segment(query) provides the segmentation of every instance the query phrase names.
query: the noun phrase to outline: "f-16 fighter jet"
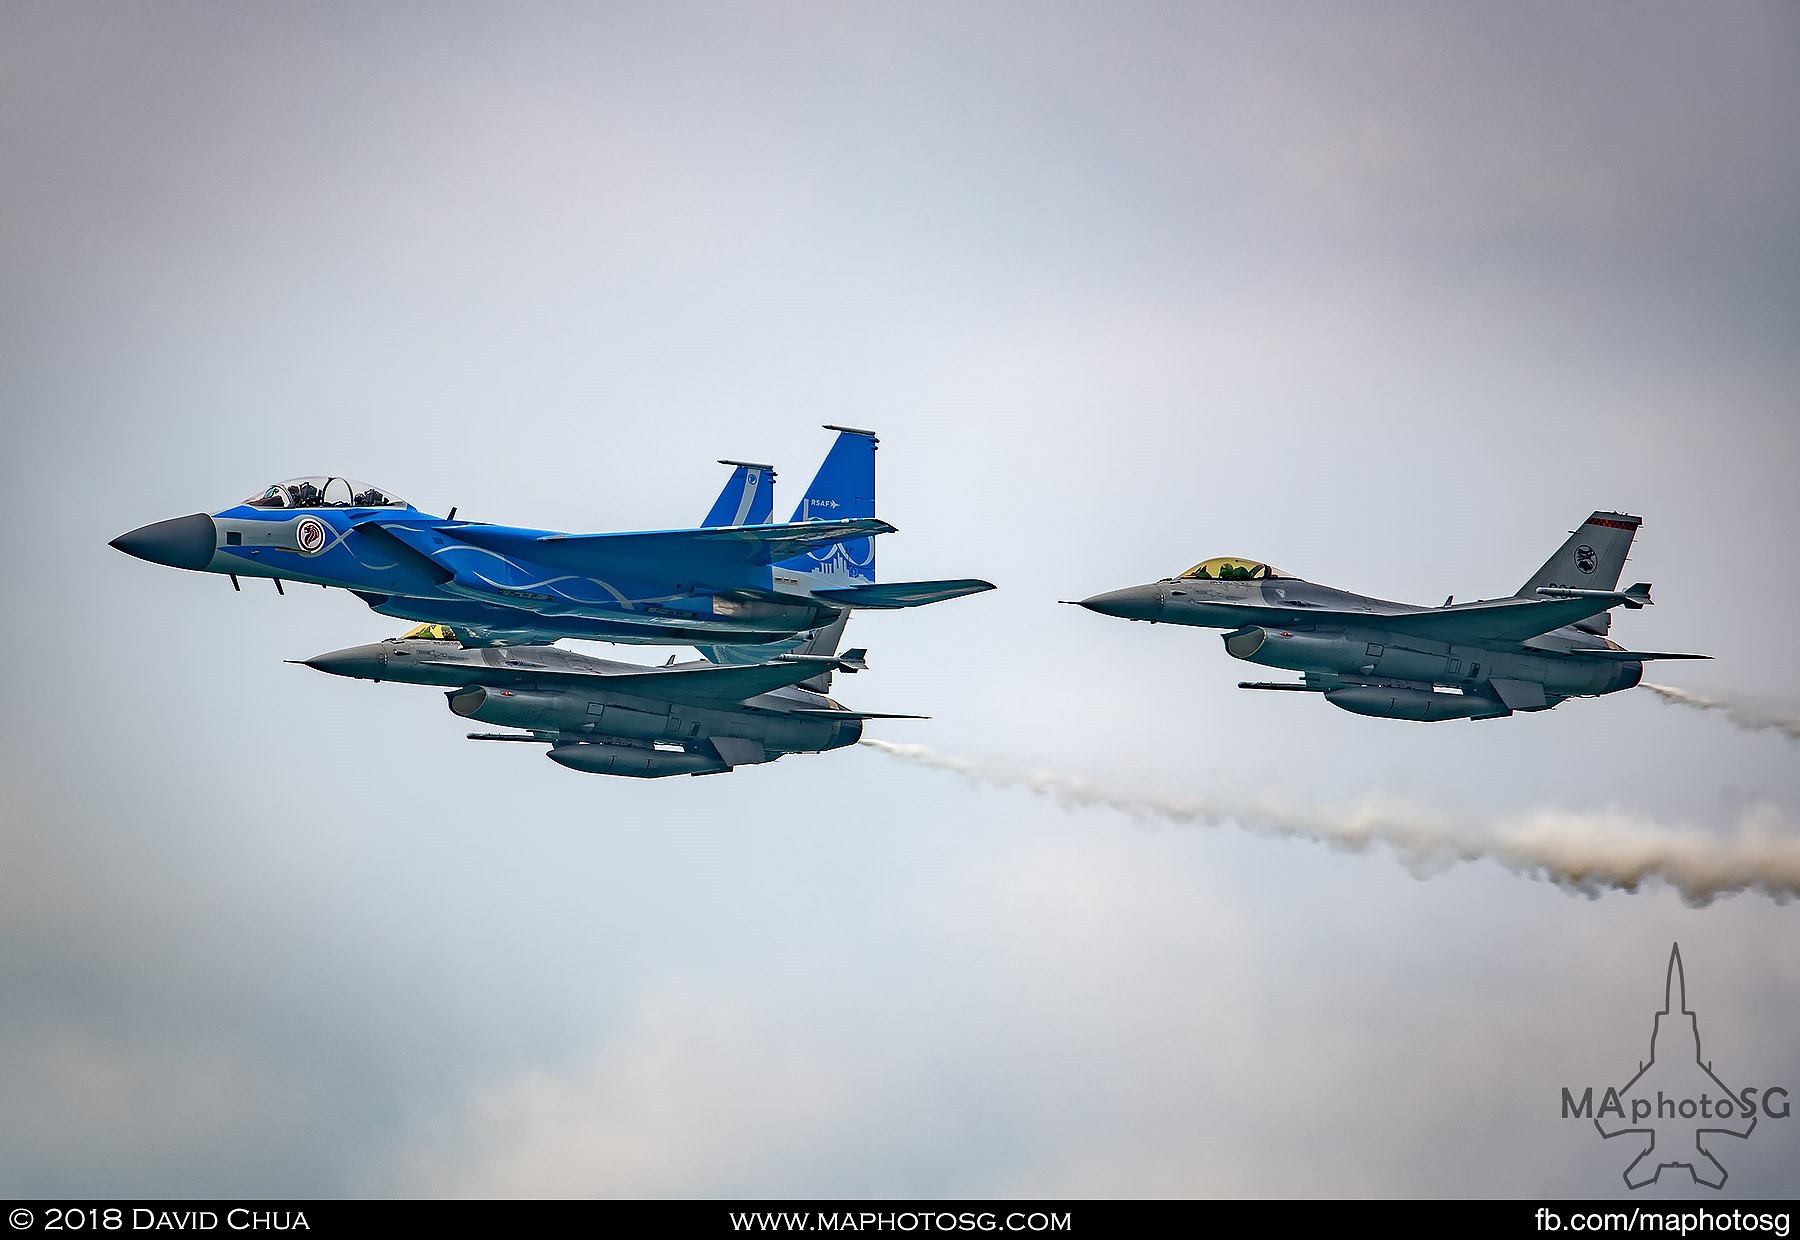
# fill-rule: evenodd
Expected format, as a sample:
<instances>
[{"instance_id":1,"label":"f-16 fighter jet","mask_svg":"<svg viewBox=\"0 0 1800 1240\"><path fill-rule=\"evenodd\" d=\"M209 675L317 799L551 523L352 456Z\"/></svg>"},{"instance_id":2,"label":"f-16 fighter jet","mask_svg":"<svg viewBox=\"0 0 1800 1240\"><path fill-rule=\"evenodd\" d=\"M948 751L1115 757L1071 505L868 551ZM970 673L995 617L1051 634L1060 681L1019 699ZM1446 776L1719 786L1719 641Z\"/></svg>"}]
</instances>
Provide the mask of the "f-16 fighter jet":
<instances>
[{"instance_id":1,"label":"f-16 fighter jet","mask_svg":"<svg viewBox=\"0 0 1800 1240\"><path fill-rule=\"evenodd\" d=\"M1638 609L1652 603L1648 583L1617 590L1620 574L1641 519L1621 513L1595 512L1512 597L1430 608L1373 599L1299 579L1265 563L1239 558L1214 558L1163 581L1095 595L1077 604L1101 614L1133 620L1222 628L1226 651L1239 660L1302 672L1300 683L1240 682L1239 688L1319 692L1334 706L1359 714L1421 721L1494 718L1552 708L1571 696L1595 696L1637 686L1646 660L1709 658L1711 656L1631 651L1608 639L1611 607Z\"/></svg>"},{"instance_id":2,"label":"f-16 fighter jet","mask_svg":"<svg viewBox=\"0 0 1800 1240\"><path fill-rule=\"evenodd\" d=\"M600 659L549 646L465 647L447 626L421 626L404 637L328 653L303 662L310 668L341 676L445 687L450 710L464 718L517 731L468 734L470 739L547 744L551 760L578 771L646 778L717 773L798 753L822 752L856 743L865 719L921 717L850 711L827 696L832 670L855 672L866 667L863 649L834 654L837 633L831 630L799 650L762 663L735 666L700 660L655 667Z\"/></svg>"},{"instance_id":3,"label":"f-16 fighter jet","mask_svg":"<svg viewBox=\"0 0 1800 1240\"><path fill-rule=\"evenodd\" d=\"M839 435L790 522L771 524L773 469L739 461L732 479L700 528L626 533L572 534L436 518L377 488L339 477L300 478L273 485L243 503L216 513L173 518L134 530L112 541L114 547L150 562L238 577L255 576L348 588L381 615L456 626L471 641L532 643L575 637L621 642L684 644L774 642L829 626L855 608L908 608L994 588L975 579L877 584L872 537L895 529L874 516L876 438L872 432L829 426Z\"/></svg>"}]
</instances>

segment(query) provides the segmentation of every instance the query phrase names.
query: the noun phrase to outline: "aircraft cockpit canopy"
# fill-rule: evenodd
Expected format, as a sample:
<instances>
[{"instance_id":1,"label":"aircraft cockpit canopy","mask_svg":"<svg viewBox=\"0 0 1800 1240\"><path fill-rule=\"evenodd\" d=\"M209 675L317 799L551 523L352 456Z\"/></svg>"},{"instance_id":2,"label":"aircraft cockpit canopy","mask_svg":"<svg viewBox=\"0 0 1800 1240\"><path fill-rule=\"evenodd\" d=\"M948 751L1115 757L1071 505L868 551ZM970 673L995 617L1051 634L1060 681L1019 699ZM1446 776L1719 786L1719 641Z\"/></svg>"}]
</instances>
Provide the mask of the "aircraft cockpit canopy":
<instances>
[{"instance_id":1,"label":"aircraft cockpit canopy","mask_svg":"<svg viewBox=\"0 0 1800 1240\"><path fill-rule=\"evenodd\" d=\"M407 507L407 503L373 486L351 479L332 476L314 476L292 479L272 485L246 502L249 506L274 509L286 508L355 507Z\"/></svg>"},{"instance_id":2,"label":"aircraft cockpit canopy","mask_svg":"<svg viewBox=\"0 0 1800 1240\"><path fill-rule=\"evenodd\" d=\"M1291 575L1270 565L1233 557L1217 557L1203 562L1180 574L1180 579L1245 580L1260 580L1270 578L1283 578Z\"/></svg>"}]
</instances>

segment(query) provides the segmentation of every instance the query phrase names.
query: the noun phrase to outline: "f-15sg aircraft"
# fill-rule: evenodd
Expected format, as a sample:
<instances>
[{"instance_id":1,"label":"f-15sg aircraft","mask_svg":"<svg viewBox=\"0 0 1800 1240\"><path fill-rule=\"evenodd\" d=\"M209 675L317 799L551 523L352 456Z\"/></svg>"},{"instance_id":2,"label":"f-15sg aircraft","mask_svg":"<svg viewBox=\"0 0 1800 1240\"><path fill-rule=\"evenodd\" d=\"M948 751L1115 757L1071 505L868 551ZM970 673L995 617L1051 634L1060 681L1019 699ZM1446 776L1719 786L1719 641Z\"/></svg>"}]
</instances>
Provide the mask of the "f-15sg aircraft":
<instances>
[{"instance_id":1,"label":"f-15sg aircraft","mask_svg":"<svg viewBox=\"0 0 1800 1240\"><path fill-rule=\"evenodd\" d=\"M877 584L872 539L895 528L874 516L876 435L868 431L828 425L838 436L789 523L771 523L774 470L765 464L729 461L736 471L700 528L641 532L574 534L455 520L428 515L380 489L339 477L300 478L273 485L231 509L161 521L123 534L110 545L152 563L238 577L264 577L350 589L380 615L455 626L467 643L541 643L568 637L621 642L678 644L777 642L832 625L857 608L891 609L917 606L994 588L976 579Z\"/></svg>"},{"instance_id":2,"label":"f-15sg aircraft","mask_svg":"<svg viewBox=\"0 0 1800 1240\"><path fill-rule=\"evenodd\" d=\"M450 710L461 717L518 731L468 734L470 739L546 744L551 760L577 771L644 778L719 773L797 753L827 751L856 743L867 718L919 718L848 710L827 695L833 670L856 672L866 667L864 649L835 654L839 626L821 633L801 648L759 663L736 665L707 660L652 667L600 659L546 645L466 647L447 626L421 626L404 637L318 655L304 664L332 675L445 687Z\"/></svg>"},{"instance_id":3,"label":"f-15sg aircraft","mask_svg":"<svg viewBox=\"0 0 1800 1240\"><path fill-rule=\"evenodd\" d=\"M1608 637L1611 608L1639 609L1651 603L1649 584L1616 587L1641 518L1616 512L1594 512L1513 597L1430 608L1368 598L1294 577L1265 563L1229 557L1207 560L1175 578L1092 596L1077 604L1100 614L1134 620L1222 628L1226 651L1239 660L1302 672L1300 683L1240 682L1239 688L1322 693L1330 704L1357 714L1422 721L1495 718L1552 708L1570 697L1599 695L1634 687L1648 660L1709 658L1703 655L1626 650Z\"/></svg>"}]
</instances>

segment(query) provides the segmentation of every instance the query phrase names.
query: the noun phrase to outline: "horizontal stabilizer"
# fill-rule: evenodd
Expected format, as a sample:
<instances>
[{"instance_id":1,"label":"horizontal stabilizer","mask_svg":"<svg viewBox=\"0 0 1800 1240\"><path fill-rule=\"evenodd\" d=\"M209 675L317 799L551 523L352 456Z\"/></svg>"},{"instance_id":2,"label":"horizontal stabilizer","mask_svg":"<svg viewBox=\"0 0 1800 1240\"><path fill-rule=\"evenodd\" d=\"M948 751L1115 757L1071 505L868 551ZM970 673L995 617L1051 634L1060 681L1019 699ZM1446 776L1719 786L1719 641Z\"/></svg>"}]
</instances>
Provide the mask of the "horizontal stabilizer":
<instances>
[{"instance_id":1,"label":"horizontal stabilizer","mask_svg":"<svg viewBox=\"0 0 1800 1240\"><path fill-rule=\"evenodd\" d=\"M1683 660L1709 660L1714 657L1702 654L1682 653L1645 652L1606 648L1573 648L1566 651L1567 654L1618 661Z\"/></svg>"},{"instance_id":2,"label":"horizontal stabilizer","mask_svg":"<svg viewBox=\"0 0 1800 1240\"><path fill-rule=\"evenodd\" d=\"M553 738L548 735L539 735L531 733L470 733L465 737L471 740L505 742L547 743Z\"/></svg>"},{"instance_id":3,"label":"horizontal stabilizer","mask_svg":"<svg viewBox=\"0 0 1800 1240\"><path fill-rule=\"evenodd\" d=\"M882 609L898 609L924 605L994 589L991 583L976 579L957 579L937 581L888 583L814 590L813 597L853 608Z\"/></svg>"}]
</instances>

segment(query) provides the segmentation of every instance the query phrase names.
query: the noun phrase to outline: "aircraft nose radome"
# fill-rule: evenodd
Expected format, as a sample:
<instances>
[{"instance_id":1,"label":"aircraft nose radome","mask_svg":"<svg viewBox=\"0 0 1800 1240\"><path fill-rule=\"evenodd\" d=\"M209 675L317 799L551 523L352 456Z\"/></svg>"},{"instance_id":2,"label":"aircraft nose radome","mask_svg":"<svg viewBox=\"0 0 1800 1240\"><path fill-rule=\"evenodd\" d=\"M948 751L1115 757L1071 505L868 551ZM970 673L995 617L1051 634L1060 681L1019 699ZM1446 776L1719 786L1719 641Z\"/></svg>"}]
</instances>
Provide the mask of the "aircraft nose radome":
<instances>
[{"instance_id":1,"label":"aircraft nose radome","mask_svg":"<svg viewBox=\"0 0 1800 1240\"><path fill-rule=\"evenodd\" d=\"M1162 607L1159 589L1155 586L1137 586L1096 595L1080 601L1078 605L1101 614L1125 619L1154 621L1160 618Z\"/></svg>"},{"instance_id":2,"label":"aircraft nose radome","mask_svg":"<svg viewBox=\"0 0 1800 1240\"><path fill-rule=\"evenodd\" d=\"M303 661L304 665L325 673L340 676L366 678L374 674L379 664L378 658L362 648L350 648L319 655Z\"/></svg>"},{"instance_id":3,"label":"aircraft nose radome","mask_svg":"<svg viewBox=\"0 0 1800 1240\"><path fill-rule=\"evenodd\" d=\"M212 562L217 543L217 532L212 518L204 514L194 514L153 523L128 532L111 541L112 547L146 561L191 570L203 570Z\"/></svg>"}]
</instances>

